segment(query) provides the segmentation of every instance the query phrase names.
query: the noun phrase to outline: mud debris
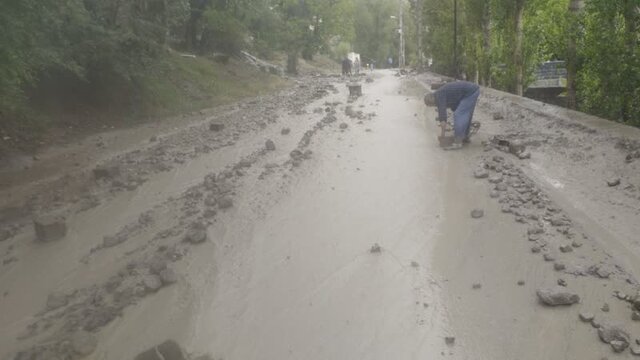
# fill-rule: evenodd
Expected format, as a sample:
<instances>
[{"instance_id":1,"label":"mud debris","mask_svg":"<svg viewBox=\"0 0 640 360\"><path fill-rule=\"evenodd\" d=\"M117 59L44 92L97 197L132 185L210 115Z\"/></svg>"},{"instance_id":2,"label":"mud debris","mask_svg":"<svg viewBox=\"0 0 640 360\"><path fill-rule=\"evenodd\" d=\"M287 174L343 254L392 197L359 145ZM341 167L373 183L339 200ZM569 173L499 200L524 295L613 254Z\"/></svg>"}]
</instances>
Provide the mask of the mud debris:
<instances>
[{"instance_id":1,"label":"mud debris","mask_svg":"<svg viewBox=\"0 0 640 360\"><path fill-rule=\"evenodd\" d=\"M37 240L44 242L54 241L59 240L65 237L67 232L66 220L65 217L58 215L41 215L34 217L33 222Z\"/></svg>"},{"instance_id":2,"label":"mud debris","mask_svg":"<svg viewBox=\"0 0 640 360\"><path fill-rule=\"evenodd\" d=\"M376 243L372 245L369 251L371 253L381 253L381 246L377 243Z\"/></svg>"}]
</instances>

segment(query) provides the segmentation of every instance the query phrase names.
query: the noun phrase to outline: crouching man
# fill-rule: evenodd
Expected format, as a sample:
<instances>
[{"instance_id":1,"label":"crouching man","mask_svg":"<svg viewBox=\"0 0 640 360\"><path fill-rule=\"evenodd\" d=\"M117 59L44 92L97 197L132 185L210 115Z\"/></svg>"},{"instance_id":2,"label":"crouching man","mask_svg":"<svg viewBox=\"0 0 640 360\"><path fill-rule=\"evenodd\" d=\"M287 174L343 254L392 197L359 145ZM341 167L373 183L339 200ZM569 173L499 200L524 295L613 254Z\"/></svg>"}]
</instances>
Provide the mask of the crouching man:
<instances>
[{"instance_id":1,"label":"crouching man","mask_svg":"<svg viewBox=\"0 0 640 360\"><path fill-rule=\"evenodd\" d=\"M480 87L476 84L463 81L457 81L445 84L433 93L427 93L424 98L424 101L427 106L437 106L438 116L442 131L442 136L444 137L447 124L447 107L453 111L454 126L454 143L444 149L451 150L461 149L465 143L469 142L471 123L474 111L480 91Z\"/></svg>"}]
</instances>

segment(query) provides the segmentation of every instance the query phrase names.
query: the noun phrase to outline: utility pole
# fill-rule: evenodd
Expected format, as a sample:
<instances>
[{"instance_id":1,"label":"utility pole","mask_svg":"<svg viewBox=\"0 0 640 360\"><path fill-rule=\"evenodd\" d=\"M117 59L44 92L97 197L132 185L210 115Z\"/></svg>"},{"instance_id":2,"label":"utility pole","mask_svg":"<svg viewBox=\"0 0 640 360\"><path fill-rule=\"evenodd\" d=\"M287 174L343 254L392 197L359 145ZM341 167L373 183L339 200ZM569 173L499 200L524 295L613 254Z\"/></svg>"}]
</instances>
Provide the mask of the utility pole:
<instances>
[{"instance_id":1,"label":"utility pole","mask_svg":"<svg viewBox=\"0 0 640 360\"><path fill-rule=\"evenodd\" d=\"M402 0L399 0L399 25L400 39L399 60L399 66L400 68L404 68L405 64L404 38L403 19L403 7Z\"/></svg>"},{"instance_id":2,"label":"utility pole","mask_svg":"<svg viewBox=\"0 0 640 360\"><path fill-rule=\"evenodd\" d=\"M453 60L454 64L453 65L454 77L457 81L458 75L458 70L457 49L457 0L454 0L454 4L453 31Z\"/></svg>"}]
</instances>

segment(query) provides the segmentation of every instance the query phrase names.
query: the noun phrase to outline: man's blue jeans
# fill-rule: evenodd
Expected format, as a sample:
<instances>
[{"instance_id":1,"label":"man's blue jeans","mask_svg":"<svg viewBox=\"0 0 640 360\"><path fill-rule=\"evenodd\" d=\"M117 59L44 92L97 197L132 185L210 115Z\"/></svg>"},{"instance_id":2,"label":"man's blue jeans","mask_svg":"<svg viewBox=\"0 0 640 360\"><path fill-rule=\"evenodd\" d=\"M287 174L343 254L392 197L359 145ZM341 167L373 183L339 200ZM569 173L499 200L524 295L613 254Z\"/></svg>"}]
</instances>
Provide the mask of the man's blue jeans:
<instances>
[{"instance_id":1,"label":"man's blue jeans","mask_svg":"<svg viewBox=\"0 0 640 360\"><path fill-rule=\"evenodd\" d=\"M476 104L479 96L480 91L479 89L472 94L462 99L455 111L453 115L454 119L454 135L456 139L463 139L468 138L470 129L471 122Z\"/></svg>"}]
</instances>

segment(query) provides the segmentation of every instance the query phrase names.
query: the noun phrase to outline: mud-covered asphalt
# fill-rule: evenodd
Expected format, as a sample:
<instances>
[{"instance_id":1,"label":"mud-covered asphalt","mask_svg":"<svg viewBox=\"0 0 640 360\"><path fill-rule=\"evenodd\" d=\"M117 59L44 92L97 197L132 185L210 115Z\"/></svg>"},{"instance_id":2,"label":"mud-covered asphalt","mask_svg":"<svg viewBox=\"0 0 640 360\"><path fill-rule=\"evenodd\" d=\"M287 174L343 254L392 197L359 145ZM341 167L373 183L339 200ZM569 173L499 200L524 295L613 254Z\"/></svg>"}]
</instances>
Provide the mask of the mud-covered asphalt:
<instances>
[{"instance_id":1,"label":"mud-covered asphalt","mask_svg":"<svg viewBox=\"0 0 640 360\"><path fill-rule=\"evenodd\" d=\"M639 131L484 88L475 117L483 125L470 146L456 153L439 150L434 110L422 105L421 94L440 78L431 74L400 76L391 71L376 71L361 78L364 96L349 100L345 80L333 77L307 77L280 93L177 118L167 124L108 132L43 154L37 161L16 158L2 168L2 226L0 234L0 359L129 359L169 338L175 340L193 358L208 353L212 359L542 359L633 358L640 338L640 321L633 320L640 307L638 294L640 209ZM45 242L35 239L33 217L54 214L63 217L67 230L63 238ZM554 307L541 303L547 293L577 295L579 303ZM528 156L514 156L506 143L521 145ZM627 336L605 339L617 323Z\"/></svg>"}]
</instances>

